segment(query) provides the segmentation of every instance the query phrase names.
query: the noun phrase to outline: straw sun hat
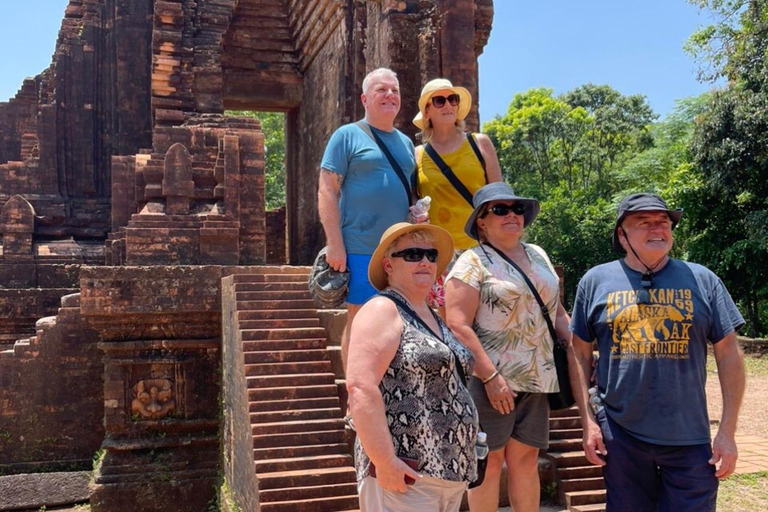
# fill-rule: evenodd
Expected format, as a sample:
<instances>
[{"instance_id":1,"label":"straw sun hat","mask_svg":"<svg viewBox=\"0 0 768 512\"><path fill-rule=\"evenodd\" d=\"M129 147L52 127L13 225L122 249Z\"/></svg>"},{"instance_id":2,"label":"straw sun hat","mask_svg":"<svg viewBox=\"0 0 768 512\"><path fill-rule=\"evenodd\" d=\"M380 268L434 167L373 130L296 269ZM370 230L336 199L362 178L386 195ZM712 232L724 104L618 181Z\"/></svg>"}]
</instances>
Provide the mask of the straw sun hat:
<instances>
[{"instance_id":1,"label":"straw sun hat","mask_svg":"<svg viewBox=\"0 0 768 512\"><path fill-rule=\"evenodd\" d=\"M465 119L471 109L472 99L470 92L465 87L454 87L449 80L443 78L439 78L429 81L423 88L418 102L419 112L413 119L413 124L423 130L424 128L424 115L428 102L434 94L440 91L450 91L458 95L460 99L456 114L458 122Z\"/></svg>"},{"instance_id":2,"label":"straw sun hat","mask_svg":"<svg viewBox=\"0 0 768 512\"><path fill-rule=\"evenodd\" d=\"M368 269L368 276L372 286L378 290L382 290L388 286L388 276L384 269L382 263L387 249L399 236L418 231L424 231L430 233L434 239L432 243L438 252L436 276L442 275L452 258L454 245L452 237L449 232L442 228L431 224L413 224L402 222L393 225L384 232L378 245L371 258Z\"/></svg>"}]
</instances>

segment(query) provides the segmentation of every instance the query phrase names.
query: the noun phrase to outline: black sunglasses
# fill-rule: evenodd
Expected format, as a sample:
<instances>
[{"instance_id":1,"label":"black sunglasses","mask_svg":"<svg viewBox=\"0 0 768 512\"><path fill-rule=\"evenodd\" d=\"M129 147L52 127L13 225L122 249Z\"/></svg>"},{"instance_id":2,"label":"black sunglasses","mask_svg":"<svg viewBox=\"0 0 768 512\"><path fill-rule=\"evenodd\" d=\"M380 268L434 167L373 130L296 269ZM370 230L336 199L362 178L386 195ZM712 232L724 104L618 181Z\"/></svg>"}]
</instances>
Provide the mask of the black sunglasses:
<instances>
[{"instance_id":1,"label":"black sunglasses","mask_svg":"<svg viewBox=\"0 0 768 512\"><path fill-rule=\"evenodd\" d=\"M452 106L457 106L460 102L460 96L457 94L452 94L447 96L432 96L431 99L432 105L436 108L444 108L446 101Z\"/></svg>"},{"instance_id":2,"label":"black sunglasses","mask_svg":"<svg viewBox=\"0 0 768 512\"><path fill-rule=\"evenodd\" d=\"M426 256L427 260L432 263L436 262L438 258L438 250L433 248L429 249L417 248L407 248L390 255L393 257L401 258L408 262L420 262Z\"/></svg>"},{"instance_id":3,"label":"black sunglasses","mask_svg":"<svg viewBox=\"0 0 768 512\"><path fill-rule=\"evenodd\" d=\"M517 215L522 215L526 212L526 208L524 204L516 203L511 205L505 204L497 204L486 210L485 214L482 216L484 217L491 213L497 216L503 217L507 216L511 212Z\"/></svg>"},{"instance_id":4,"label":"black sunglasses","mask_svg":"<svg viewBox=\"0 0 768 512\"><path fill-rule=\"evenodd\" d=\"M654 285L653 275L649 273L643 273L641 280L641 285L642 289L636 291L636 304L641 305L647 305L651 304L651 299L649 290Z\"/></svg>"}]
</instances>

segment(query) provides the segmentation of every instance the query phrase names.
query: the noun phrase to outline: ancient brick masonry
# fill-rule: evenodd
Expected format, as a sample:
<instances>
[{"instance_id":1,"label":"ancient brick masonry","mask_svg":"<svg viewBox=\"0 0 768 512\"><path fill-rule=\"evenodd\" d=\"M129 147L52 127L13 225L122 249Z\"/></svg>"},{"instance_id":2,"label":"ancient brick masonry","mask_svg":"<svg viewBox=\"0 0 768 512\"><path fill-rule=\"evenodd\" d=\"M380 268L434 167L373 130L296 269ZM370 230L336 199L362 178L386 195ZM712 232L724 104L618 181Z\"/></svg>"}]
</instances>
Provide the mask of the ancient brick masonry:
<instances>
[{"instance_id":1,"label":"ancient brick masonry","mask_svg":"<svg viewBox=\"0 0 768 512\"><path fill-rule=\"evenodd\" d=\"M0 104L0 347L0 472L84 466L100 445L106 453L95 476L92 511L202 511L214 493L222 452L225 459L231 438L247 443L248 432L220 432L218 395L221 346L237 342L235 336L222 336L220 280L230 274L259 274L253 266L272 261L308 264L324 241L316 209L317 167L329 136L339 125L363 117L359 98L365 73L383 65L399 72L404 104L397 125L410 135L420 86L432 77L445 76L477 93L477 57L487 42L492 16L492 0L69 0L51 66L37 77L25 80L15 98ZM224 117L224 109L278 110L286 113L287 207L282 213L264 211L264 140L258 121ZM238 495L253 509L253 472L229 472ZM272 487L270 508L282 511L276 496L293 492ZM288 476L273 477L265 485L283 485ZM477 126L476 106L468 125ZM253 469L247 457L237 466ZM291 338L280 341L291 352Z\"/></svg>"}]
</instances>

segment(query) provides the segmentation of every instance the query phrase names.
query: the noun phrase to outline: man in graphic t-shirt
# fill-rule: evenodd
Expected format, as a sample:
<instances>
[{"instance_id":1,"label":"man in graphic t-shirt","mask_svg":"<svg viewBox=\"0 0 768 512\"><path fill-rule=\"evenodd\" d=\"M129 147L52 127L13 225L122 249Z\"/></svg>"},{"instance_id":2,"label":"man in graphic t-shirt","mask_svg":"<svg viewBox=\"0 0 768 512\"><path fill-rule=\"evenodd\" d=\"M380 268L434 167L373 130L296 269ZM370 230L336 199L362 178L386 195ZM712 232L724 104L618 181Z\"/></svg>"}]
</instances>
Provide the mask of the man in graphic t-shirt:
<instances>
[{"instance_id":1,"label":"man in graphic t-shirt","mask_svg":"<svg viewBox=\"0 0 768 512\"><path fill-rule=\"evenodd\" d=\"M743 360L735 334L745 323L721 280L705 267L668 257L673 243L672 231L682 217L682 210L672 210L655 194L633 194L621 200L613 235L613 248L625 254L625 258L591 268L579 283L572 316L573 346L579 365L572 379L584 430L584 448L589 462L604 466L608 512L653 511L698 512L715 510L718 482L733 473L738 455L734 438L745 382ZM707 346L713 349L723 396L723 411L717 435L711 442L705 391ZM587 379L591 372L592 344L596 339L598 348L597 393L590 401L587 395Z\"/></svg>"},{"instance_id":2,"label":"man in graphic t-shirt","mask_svg":"<svg viewBox=\"0 0 768 512\"><path fill-rule=\"evenodd\" d=\"M318 194L318 207L328 246L326 258L329 265L338 271L350 270L347 323L342 338L342 361L345 369L349 342L349 328L357 312L367 299L377 293L368 280L368 263L385 230L395 223L405 221L409 210L410 199L401 180L372 136L376 135L387 148L403 172L405 178L409 184L416 166L413 142L393 126L400 107L399 85L395 72L385 68L379 68L369 73L364 79L361 99L366 113L363 122L371 134L366 133L356 122L339 128L330 138L321 163Z\"/></svg>"}]
</instances>

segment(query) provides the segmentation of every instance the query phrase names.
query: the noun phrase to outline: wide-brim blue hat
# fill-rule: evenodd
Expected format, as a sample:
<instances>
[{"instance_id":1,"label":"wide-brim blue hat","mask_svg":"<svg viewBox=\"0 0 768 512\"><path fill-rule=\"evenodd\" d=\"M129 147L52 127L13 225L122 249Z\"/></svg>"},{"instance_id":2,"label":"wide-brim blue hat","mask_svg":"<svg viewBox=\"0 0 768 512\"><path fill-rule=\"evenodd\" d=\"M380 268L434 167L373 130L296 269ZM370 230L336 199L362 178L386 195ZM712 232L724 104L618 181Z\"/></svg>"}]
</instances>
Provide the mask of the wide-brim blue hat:
<instances>
[{"instance_id":1,"label":"wide-brim blue hat","mask_svg":"<svg viewBox=\"0 0 768 512\"><path fill-rule=\"evenodd\" d=\"M509 185L504 182L495 182L484 186L477 191L473 197L473 202L474 210L466 222L464 230L467 235L475 240L479 240L476 222L478 216L484 205L492 201L507 200L526 205L526 210L524 215L524 227L526 227L535 219L539 212L540 208L539 203L537 199L517 196Z\"/></svg>"},{"instance_id":2,"label":"wide-brim blue hat","mask_svg":"<svg viewBox=\"0 0 768 512\"><path fill-rule=\"evenodd\" d=\"M614 228L612 238L612 248L617 252L626 253L620 243L618 235L618 229L624 220L629 214L639 212L655 211L666 212L672 222L672 229L674 229L680 221L683 214L683 209L670 209L667 204L661 197L656 194L650 193L638 193L624 197L618 206L617 217Z\"/></svg>"}]
</instances>

